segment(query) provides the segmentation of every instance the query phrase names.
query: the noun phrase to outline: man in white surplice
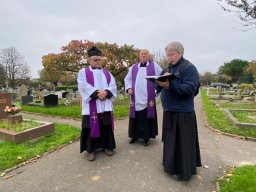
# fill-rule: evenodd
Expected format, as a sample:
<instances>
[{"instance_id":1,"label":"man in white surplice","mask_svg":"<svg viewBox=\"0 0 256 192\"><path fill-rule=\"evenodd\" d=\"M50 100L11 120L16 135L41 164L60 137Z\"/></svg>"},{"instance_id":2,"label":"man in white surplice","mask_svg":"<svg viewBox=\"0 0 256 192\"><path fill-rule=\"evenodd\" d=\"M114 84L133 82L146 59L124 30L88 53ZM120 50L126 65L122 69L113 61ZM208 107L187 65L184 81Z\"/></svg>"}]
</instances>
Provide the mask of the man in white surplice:
<instances>
[{"instance_id":1,"label":"man in white surplice","mask_svg":"<svg viewBox=\"0 0 256 192\"><path fill-rule=\"evenodd\" d=\"M156 113L155 88L155 84L145 79L145 77L150 75L154 75L158 76L162 72L162 68L156 63L150 60L150 52L146 49L142 49L139 54L140 62L132 65L130 68L128 73L124 80L125 82L125 88L126 92L130 95L130 108L129 131L129 137L131 138L130 142L131 144L135 142L139 139L144 139L144 145L146 146L150 144L150 138L155 138L158 133L157 117ZM152 111L150 111L152 107Z\"/></svg>"},{"instance_id":2,"label":"man in white surplice","mask_svg":"<svg viewBox=\"0 0 256 192\"><path fill-rule=\"evenodd\" d=\"M101 51L96 48L97 47L93 47L88 50L88 61L91 66L84 68L79 71L77 80L78 84L78 89L82 99L82 126L80 142L80 152L88 151L86 155L88 160L91 161L95 160L95 153L98 149L102 149L109 156L113 156L113 151L116 147L115 142L113 131L114 126L113 115L113 105L112 101L116 98L117 90L115 80L111 73L102 67L102 58Z\"/></svg>"}]
</instances>

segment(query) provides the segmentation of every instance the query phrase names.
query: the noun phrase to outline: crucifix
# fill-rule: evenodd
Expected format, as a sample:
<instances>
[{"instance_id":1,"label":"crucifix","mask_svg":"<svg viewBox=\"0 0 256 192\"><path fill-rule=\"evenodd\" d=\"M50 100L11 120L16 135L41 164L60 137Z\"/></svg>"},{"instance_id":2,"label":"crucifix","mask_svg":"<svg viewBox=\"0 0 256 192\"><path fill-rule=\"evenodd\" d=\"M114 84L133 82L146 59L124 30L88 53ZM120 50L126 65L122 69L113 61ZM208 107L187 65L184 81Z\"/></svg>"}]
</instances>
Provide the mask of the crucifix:
<instances>
[{"instance_id":1,"label":"crucifix","mask_svg":"<svg viewBox=\"0 0 256 192\"><path fill-rule=\"evenodd\" d=\"M96 123L97 115L96 117L95 112L93 112L93 114L91 118L92 118L94 123Z\"/></svg>"}]
</instances>

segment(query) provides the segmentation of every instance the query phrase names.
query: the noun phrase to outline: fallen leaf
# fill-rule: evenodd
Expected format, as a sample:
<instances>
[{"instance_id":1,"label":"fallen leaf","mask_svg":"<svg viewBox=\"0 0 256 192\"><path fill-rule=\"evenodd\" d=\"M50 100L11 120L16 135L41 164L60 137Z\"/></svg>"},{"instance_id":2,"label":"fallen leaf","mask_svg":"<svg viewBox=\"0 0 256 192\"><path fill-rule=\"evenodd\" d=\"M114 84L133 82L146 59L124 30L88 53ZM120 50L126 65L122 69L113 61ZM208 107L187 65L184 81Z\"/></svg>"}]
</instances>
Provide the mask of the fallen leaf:
<instances>
[{"instance_id":1,"label":"fallen leaf","mask_svg":"<svg viewBox=\"0 0 256 192\"><path fill-rule=\"evenodd\" d=\"M100 176L94 176L90 179L93 181L98 181L100 178Z\"/></svg>"},{"instance_id":2,"label":"fallen leaf","mask_svg":"<svg viewBox=\"0 0 256 192\"><path fill-rule=\"evenodd\" d=\"M202 167L208 169L210 167L206 165Z\"/></svg>"},{"instance_id":3,"label":"fallen leaf","mask_svg":"<svg viewBox=\"0 0 256 192\"><path fill-rule=\"evenodd\" d=\"M10 175L8 175L4 177L4 179L8 179L14 176L14 174Z\"/></svg>"}]
</instances>

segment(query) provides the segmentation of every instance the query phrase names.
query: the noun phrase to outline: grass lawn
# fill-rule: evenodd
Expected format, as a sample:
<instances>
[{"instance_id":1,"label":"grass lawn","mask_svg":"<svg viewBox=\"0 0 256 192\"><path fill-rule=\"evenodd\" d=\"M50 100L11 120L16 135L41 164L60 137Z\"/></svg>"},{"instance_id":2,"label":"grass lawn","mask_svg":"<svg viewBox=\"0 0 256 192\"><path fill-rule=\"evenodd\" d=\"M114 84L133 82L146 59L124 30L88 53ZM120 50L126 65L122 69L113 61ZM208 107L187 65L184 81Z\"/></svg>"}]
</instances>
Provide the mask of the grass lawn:
<instances>
[{"instance_id":1,"label":"grass lawn","mask_svg":"<svg viewBox=\"0 0 256 192\"><path fill-rule=\"evenodd\" d=\"M46 152L57 148L62 145L71 141L78 137L80 134L80 130L76 128L69 125L59 124L55 124L55 132L39 138L37 139L30 140L21 144L15 144L10 142L2 141L0 139L0 172L4 171L4 170L12 167L25 161L37 156L37 155L41 155Z\"/></svg>"},{"instance_id":2,"label":"grass lawn","mask_svg":"<svg viewBox=\"0 0 256 192\"><path fill-rule=\"evenodd\" d=\"M42 124L37 122L36 122L32 120L28 121L24 121L20 123L16 123L12 124L10 123L6 120L0 120L0 128L13 131L17 132L21 132L31 128L36 127L40 125Z\"/></svg>"},{"instance_id":3,"label":"grass lawn","mask_svg":"<svg viewBox=\"0 0 256 192\"><path fill-rule=\"evenodd\" d=\"M235 127L228 118L227 118L222 110L223 109L221 109L215 105L213 103L206 95L206 91L202 89L201 90L201 94L205 112L206 114L206 119L209 125L214 128L220 130L220 131L229 133L246 137L252 137L256 138L256 130L250 129L244 129Z\"/></svg>"},{"instance_id":4,"label":"grass lawn","mask_svg":"<svg viewBox=\"0 0 256 192\"><path fill-rule=\"evenodd\" d=\"M60 105L57 107L51 107L33 106L29 106L23 105L22 107L22 111L32 112L36 113L40 113L55 116L59 116L63 117L76 118L81 119L81 108L79 104L75 104L75 105L66 106L64 105ZM125 117L127 117L129 113L129 98L126 97L124 100L116 100L114 103L114 117L118 119Z\"/></svg>"},{"instance_id":5,"label":"grass lawn","mask_svg":"<svg viewBox=\"0 0 256 192\"><path fill-rule=\"evenodd\" d=\"M227 102L225 103L219 103L219 106L223 108L234 109L256 109L256 103L237 103L231 102Z\"/></svg>"},{"instance_id":6,"label":"grass lawn","mask_svg":"<svg viewBox=\"0 0 256 192\"><path fill-rule=\"evenodd\" d=\"M252 112L236 111L231 111L232 114L239 122L244 123L252 123L256 124L256 112ZM255 118L250 118L250 116L253 117Z\"/></svg>"},{"instance_id":7,"label":"grass lawn","mask_svg":"<svg viewBox=\"0 0 256 192\"><path fill-rule=\"evenodd\" d=\"M218 191L223 192L255 192L256 190L256 185L255 187L256 181L256 166L254 165L246 165L234 169L232 170L222 178L218 180L219 188L221 189Z\"/></svg>"}]
</instances>

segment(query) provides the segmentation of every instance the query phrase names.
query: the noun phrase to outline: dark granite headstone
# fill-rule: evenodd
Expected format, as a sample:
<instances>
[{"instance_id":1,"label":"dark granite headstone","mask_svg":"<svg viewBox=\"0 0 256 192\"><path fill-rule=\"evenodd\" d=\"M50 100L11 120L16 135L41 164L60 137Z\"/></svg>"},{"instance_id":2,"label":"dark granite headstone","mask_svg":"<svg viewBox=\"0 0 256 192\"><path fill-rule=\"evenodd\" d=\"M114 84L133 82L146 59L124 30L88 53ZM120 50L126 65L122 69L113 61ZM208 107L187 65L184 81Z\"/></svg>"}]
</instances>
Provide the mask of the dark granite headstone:
<instances>
[{"instance_id":1,"label":"dark granite headstone","mask_svg":"<svg viewBox=\"0 0 256 192\"><path fill-rule=\"evenodd\" d=\"M11 106L11 102L12 98L11 97L11 93L0 93L0 119L6 118L7 117L7 113L4 112L5 107L7 106Z\"/></svg>"},{"instance_id":2,"label":"dark granite headstone","mask_svg":"<svg viewBox=\"0 0 256 192\"><path fill-rule=\"evenodd\" d=\"M29 103L29 102L33 102L33 96L29 95L25 95L27 96L22 96L22 105L25 105Z\"/></svg>"},{"instance_id":3,"label":"dark granite headstone","mask_svg":"<svg viewBox=\"0 0 256 192\"><path fill-rule=\"evenodd\" d=\"M58 96L53 94L48 94L50 95L47 95L43 97L44 105L44 106L49 107L59 106L58 105Z\"/></svg>"}]
</instances>

